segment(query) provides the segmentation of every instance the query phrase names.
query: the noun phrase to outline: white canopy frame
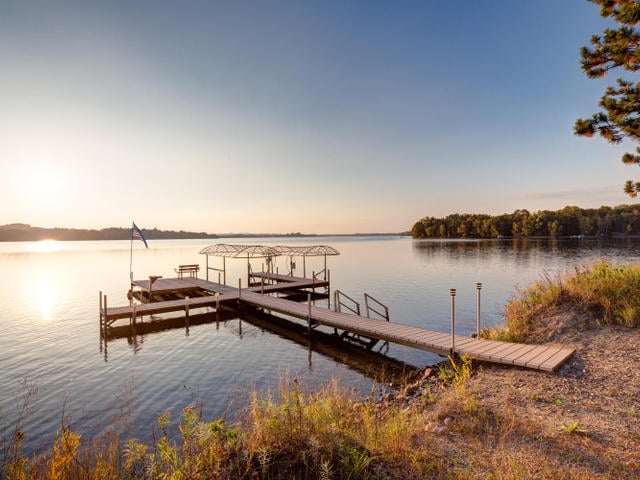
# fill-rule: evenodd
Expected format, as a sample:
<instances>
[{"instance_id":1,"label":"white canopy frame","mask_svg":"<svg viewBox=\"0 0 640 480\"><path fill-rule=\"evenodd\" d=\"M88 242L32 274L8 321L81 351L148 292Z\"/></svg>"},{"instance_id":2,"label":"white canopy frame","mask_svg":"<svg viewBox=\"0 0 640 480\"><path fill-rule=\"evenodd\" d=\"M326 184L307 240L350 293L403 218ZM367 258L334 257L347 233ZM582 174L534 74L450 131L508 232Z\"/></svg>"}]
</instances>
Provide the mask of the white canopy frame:
<instances>
[{"instance_id":1,"label":"white canopy frame","mask_svg":"<svg viewBox=\"0 0 640 480\"><path fill-rule=\"evenodd\" d=\"M296 267L295 260L296 257L302 257L303 261L303 277L306 277L306 257L311 256L324 256L324 267L322 271L315 274L317 276L323 273L323 279L327 280L327 256L332 255L340 255L339 251L332 247L324 245L303 246L287 245L280 245L273 247L282 255L288 255L289 259L290 275L293 276Z\"/></svg>"},{"instance_id":2,"label":"white canopy frame","mask_svg":"<svg viewBox=\"0 0 640 480\"><path fill-rule=\"evenodd\" d=\"M209 270L218 271L218 281L226 285L226 258L247 258L247 286L250 282L251 274L251 259L266 258L267 274L273 274L273 258L280 256L289 256L290 275L293 276L295 268L295 257L303 257L303 277L306 277L306 256L324 256L324 269L320 272L314 273L315 278L323 273L323 279L327 280L327 255L340 255L339 251L332 247L323 245L302 246L290 245L267 246L261 245L215 244L202 249L199 253L206 255L206 279L209 280ZM222 268L209 266L209 256L222 257Z\"/></svg>"}]
</instances>

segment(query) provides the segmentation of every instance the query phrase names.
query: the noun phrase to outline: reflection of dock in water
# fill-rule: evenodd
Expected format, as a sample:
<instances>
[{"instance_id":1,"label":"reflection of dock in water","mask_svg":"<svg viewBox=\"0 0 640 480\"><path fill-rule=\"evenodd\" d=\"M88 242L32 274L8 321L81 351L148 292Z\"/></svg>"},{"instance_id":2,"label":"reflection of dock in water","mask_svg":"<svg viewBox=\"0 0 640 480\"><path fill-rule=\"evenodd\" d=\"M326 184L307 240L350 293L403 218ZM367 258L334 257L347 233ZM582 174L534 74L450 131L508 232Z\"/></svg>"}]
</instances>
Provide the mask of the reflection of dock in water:
<instances>
[{"instance_id":1,"label":"reflection of dock in water","mask_svg":"<svg viewBox=\"0 0 640 480\"><path fill-rule=\"evenodd\" d=\"M183 329L188 336L191 326L209 325L218 330L224 322L238 322L237 335L242 336L242 321L260 329L307 348L309 352L309 365L312 365L312 353L318 354L344 365L348 368L379 382L396 382L405 379L408 374L417 370L414 366L384 355L386 343L378 351L355 344L333 334L317 330L310 340L307 334L307 326L252 308L243 308L241 312L222 307L218 312L211 312L179 317L139 322L133 327L128 324L111 327L104 345L104 353L106 358L108 341L125 338L136 348L139 341L146 335L169 330Z\"/></svg>"},{"instance_id":2,"label":"reflection of dock in water","mask_svg":"<svg viewBox=\"0 0 640 480\"><path fill-rule=\"evenodd\" d=\"M366 316L361 313L360 305L342 292L334 291L333 311L330 307L331 296L330 275L326 267L326 255L338 253L330 247L277 247L226 245L216 245L202 250L207 256L207 280L197 279L198 265L181 265L177 270L178 278L151 277L147 280L133 281L131 295L144 303L122 307L108 307L106 296L100 295L100 328L102 338L108 338L117 320L128 319L131 328L137 328L139 317L172 312L182 312L190 323L191 309L213 308L217 311L224 307L237 308L248 306L273 312L304 321L308 338L319 332L318 326L330 328L337 335L357 341L371 349L379 342L390 342L442 355L467 355L473 359L553 372L573 354L574 349L548 345L534 345L495 341L456 335L452 301L452 332L445 333L389 321L388 308L365 293ZM300 254L324 256L324 269L308 278L294 276L294 261L289 274L283 275L273 271L273 257L279 255ZM247 287L243 288L240 279L237 288L226 285L226 265L221 270L209 266L209 255L247 259ZM253 273L250 258L265 258L267 269ZM329 308L317 307L313 299L317 293L325 293ZM306 297L307 303L300 303L278 295ZM218 271L218 282L208 281L209 270ZM371 318L371 311L379 318Z\"/></svg>"}]
</instances>

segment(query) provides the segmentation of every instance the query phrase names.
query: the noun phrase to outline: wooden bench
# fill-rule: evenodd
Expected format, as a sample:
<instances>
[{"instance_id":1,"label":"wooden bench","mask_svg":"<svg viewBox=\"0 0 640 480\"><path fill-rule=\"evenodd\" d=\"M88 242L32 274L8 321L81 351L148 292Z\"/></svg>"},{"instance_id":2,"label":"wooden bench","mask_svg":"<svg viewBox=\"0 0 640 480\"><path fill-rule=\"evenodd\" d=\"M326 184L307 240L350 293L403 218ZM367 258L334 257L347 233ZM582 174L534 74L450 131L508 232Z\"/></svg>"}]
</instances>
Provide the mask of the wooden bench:
<instances>
[{"instance_id":1,"label":"wooden bench","mask_svg":"<svg viewBox=\"0 0 640 480\"><path fill-rule=\"evenodd\" d=\"M190 278L196 278L199 271L199 264L189 264L187 265L181 265L174 271L178 274L178 278L183 278L187 273Z\"/></svg>"}]
</instances>

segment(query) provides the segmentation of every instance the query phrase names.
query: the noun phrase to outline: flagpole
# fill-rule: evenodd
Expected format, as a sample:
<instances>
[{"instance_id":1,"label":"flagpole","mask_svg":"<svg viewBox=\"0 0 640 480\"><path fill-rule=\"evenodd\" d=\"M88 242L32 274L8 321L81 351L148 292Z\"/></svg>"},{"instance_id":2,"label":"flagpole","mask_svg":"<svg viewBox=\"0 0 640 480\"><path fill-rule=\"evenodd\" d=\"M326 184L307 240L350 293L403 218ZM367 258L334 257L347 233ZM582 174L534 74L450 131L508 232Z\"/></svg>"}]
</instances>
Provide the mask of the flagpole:
<instances>
[{"instance_id":1,"label":"flagpole","mask_svg":"<svg viewBox=\"0 0 640 480\"><path fill-rule=\"evenodd\" d=\"M145 245L148 250L148 245L141 230L137 226L134 221L132 223L131 231L130 248L130 280L131 290L133 290L134 285L133 278L132 265L132 261L133 241L134 237L141 240Z\"/></svg>"}]
</instances>

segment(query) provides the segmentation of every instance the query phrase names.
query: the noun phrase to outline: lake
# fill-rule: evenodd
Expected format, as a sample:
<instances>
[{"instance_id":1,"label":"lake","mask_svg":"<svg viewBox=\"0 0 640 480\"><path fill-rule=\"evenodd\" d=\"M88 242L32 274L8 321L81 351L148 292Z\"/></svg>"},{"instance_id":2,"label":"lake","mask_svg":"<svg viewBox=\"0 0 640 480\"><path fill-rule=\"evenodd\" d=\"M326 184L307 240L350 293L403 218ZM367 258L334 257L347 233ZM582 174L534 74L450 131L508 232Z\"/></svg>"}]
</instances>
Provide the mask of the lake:
<instances>
[{"instance_id":1,"label":"lake","mask_svg":"<svg viewBox=\"0 0 640 480\"><path fill-rule=\"evenodd\" d=\"M105 349L99 337L98 291L108 294L109 306L128 305L130 241L74 242L0 243L0 392L0 438L5 437L18 419L20 403L29 389L35 391L23 425L29 451L50 445L63 418L73 429L87 436L97 436L113 425L125 435L149 441L158 415L171 409L175 423L183 407L202 401L205 418L231 416L247 402L249 391L276 388L282 377L299 379L304 384L320 384L334 377L366 394L373 388L378 369L383 369L386 361L355 352L339 354L340 348L320 348L273 333L247 319L234 319L111 340ZM476 326L476 282L482 282L482 322L488 326L501 322L503 307L518 285L524 287L544 274L554 275L605 257L615 262L640 260L640 239L492 240L416 240L398 237L334 237L151 241L147 250L140 241L133 244L133 277L143 279L150 275L175 276L174 269L179 264L199 263L204 278L205 258L197 252L213 243L331 245L342 254L328 259L332 285L362 303L364 291L389 306L392 321L448 332L450 327L450 288L456 288L456 332L470 335ZM405 363L419 368L441 360L440 356L390 344L387 353L389 368ZM246 281L246 261L227 259L227 283L237 287L239 277ZM307 260L307 272L322 270L322 258ZM281 272L286 270L285 259L275 260ZM255 260L254 271L261 265Z\"/></svg>"}]
</instances>

